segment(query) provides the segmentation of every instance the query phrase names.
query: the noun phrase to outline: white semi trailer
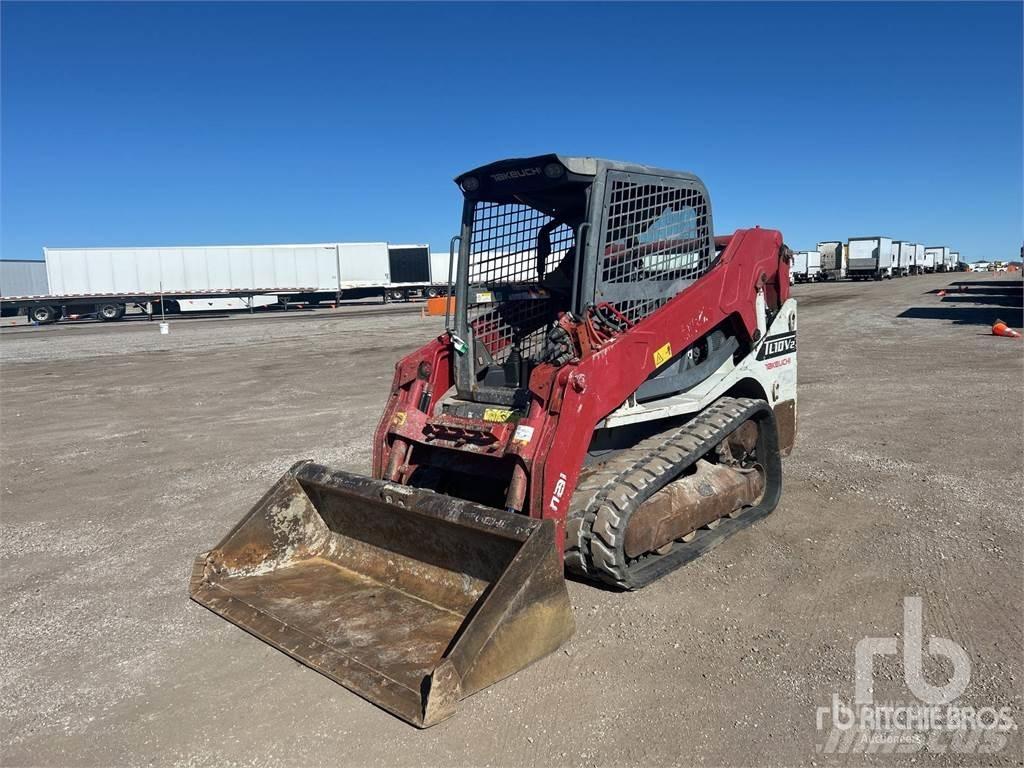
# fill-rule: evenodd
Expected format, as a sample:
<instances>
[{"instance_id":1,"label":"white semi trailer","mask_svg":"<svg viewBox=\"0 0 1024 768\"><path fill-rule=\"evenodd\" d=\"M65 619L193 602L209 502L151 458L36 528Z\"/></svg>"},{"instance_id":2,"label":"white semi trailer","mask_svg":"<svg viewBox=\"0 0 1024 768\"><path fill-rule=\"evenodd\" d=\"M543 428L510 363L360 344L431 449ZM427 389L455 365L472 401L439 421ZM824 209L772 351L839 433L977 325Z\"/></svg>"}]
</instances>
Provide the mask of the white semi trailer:
<instances>
[{"instance_id":1,"label":"white semi trailer","mask_svg":"<svg viewBox=\"0 0 1024 768\"><path fill-rule=\"evenodd\" d=\"M847 246L848 254L848 276L855 280L871 279L878 280L892 277L893 263L893 239L886 237L877 236L871 237L849 238Z\"/></svg>"},{"instance_id":2,"label":"white semi trailer","mask_svg":"<svg viewBox=\"0 0 1024 768\"><path fill-rule=\"evenodd\" d=\"M132 304L152 312L161 305L164 312L237 309L292 302L312 304L338 299L378 297L385 301L404 300L417 295L439 295L445 282L432 280L429 246L374 242L271 245L114 248L44 248L48 288L46 295L2 297L3 312L19 311L39 323L55 322L62 317L93 314L103 320L118 320Z\"/></svg>"}]
</instances>

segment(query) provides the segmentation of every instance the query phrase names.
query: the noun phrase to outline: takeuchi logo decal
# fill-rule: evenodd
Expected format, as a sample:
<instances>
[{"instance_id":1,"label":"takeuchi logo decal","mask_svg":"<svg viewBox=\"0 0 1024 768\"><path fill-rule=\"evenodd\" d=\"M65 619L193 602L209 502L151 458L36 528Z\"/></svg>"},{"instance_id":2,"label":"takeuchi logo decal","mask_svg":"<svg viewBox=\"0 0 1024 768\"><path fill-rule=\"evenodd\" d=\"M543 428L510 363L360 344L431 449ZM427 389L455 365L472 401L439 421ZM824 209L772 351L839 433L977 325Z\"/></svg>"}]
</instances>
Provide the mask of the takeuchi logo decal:
<instances>
[{"instance_id":1,"label":"takeuchi logo decal","mask_svg":"<svg viewBox=\"0 0 1024 768\"><path fill-rule=\"evenodd\" d=\"M515 169L490 175L494 181L499 182L537 176L542 173L542 169L538 167L527 167L519 169Z\"/></svg>"}]
</instances>

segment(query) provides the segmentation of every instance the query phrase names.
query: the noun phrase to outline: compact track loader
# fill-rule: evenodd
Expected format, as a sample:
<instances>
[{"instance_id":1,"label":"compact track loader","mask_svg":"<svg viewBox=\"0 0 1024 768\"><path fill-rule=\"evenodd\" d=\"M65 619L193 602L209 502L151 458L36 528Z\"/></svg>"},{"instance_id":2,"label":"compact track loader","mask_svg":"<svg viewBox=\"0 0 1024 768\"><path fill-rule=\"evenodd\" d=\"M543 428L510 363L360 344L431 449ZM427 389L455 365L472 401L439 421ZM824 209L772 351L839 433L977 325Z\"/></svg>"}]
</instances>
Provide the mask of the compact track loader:
<instances>
[{"instance_id":1,"label":"compact track loader","mask_svg":"<svg viewBox=\"0 0 1024 768\"><path fill-rule=\"evenodd\" d=\"M624 589L638 589L774 510L781 493L781 458L792 448L796 426L796 304L789 296L789 253L778 231L754 228L715 238L708 192L694 175L586 157L544 156L495 162L456 178L465 198L460 235L452 240L451 267L456 301L444 333L397 363L389 399L374 437L372 479L306 462L295 465L218 546L196 559L191 582L193 599L406 721L425 728L453 714L458 701L557 649L575 631L563 573Z\"/></svg>"}]
</instances>

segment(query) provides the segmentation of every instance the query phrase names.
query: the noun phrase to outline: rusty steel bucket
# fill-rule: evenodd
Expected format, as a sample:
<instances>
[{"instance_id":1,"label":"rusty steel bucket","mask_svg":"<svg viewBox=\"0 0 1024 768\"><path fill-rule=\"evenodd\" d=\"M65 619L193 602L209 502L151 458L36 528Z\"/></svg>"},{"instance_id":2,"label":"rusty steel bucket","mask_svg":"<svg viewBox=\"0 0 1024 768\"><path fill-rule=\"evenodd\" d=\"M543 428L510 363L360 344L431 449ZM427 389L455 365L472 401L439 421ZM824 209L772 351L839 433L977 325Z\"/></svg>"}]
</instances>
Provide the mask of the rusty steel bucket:
<instances>
[{"instance_id":1,"label":"rusty steel bucket","mask_svg":"<svg viewBox=\"0 0 1024 768\"><path fill-rule=\"evenodd\" d=\"M427 491L362 477L309 462L295 464L216 547L196 559L189 588L192 598L216 613L393 714L423 728L452 716L459 700L498 681L557 649L575 630L552 522L535 520Z\"/></svg>"}]
</instances>

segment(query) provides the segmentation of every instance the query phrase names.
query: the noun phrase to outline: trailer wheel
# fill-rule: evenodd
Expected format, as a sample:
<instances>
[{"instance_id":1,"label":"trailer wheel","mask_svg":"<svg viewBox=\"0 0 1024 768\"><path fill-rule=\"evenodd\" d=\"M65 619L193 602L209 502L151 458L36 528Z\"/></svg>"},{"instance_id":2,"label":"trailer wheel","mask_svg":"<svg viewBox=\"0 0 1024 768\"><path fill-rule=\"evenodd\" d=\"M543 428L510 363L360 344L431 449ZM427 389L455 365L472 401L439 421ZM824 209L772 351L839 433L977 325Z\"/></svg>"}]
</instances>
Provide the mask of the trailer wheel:
<instances>
[{"instance_id":1,"label":"trailer wheel","mask_svg":"<svg viewBox=\"0 0 1024 768\"><path fill-rule=\"evenodd\" d=\"M116 303L106 303L98 305L97 316L101 321L107 322L119 320L125 313L125 305Z\"/></svg>"},{"instance_id":2,"label":"trailer wheel","mask_svg":"<svg viewBox=\"0 0 1024 768\"><path fill-rule=\"evenodd\" d=\"M40 305L32 308L29 313L30 319L35 322L41 325L49 324L57 322L61 315L59 311L56 307L49 305Z\"/></svg>"},{"instance_id":3,"label":"trailer wheel","mask_svg":"<svg viewBox=\"0 0 1024 768\"><path fill-rule=\"evenodd\" d=\"M407 300L407 296L406 296L404 291L396 289L388 292L388 298L392 301L402 301Z\"/></svg>"},{"instance_id":4,"label":"trailer wheel","mask_svg":"<svg viewBox=\"0 0 1024 768\"><path fill-rule=\"evenodd\" d=\"M426 296L429 298L437 298L441 293L440 289L433 287L428 287L426 291Z\"/></svg>"}]
</instances>

